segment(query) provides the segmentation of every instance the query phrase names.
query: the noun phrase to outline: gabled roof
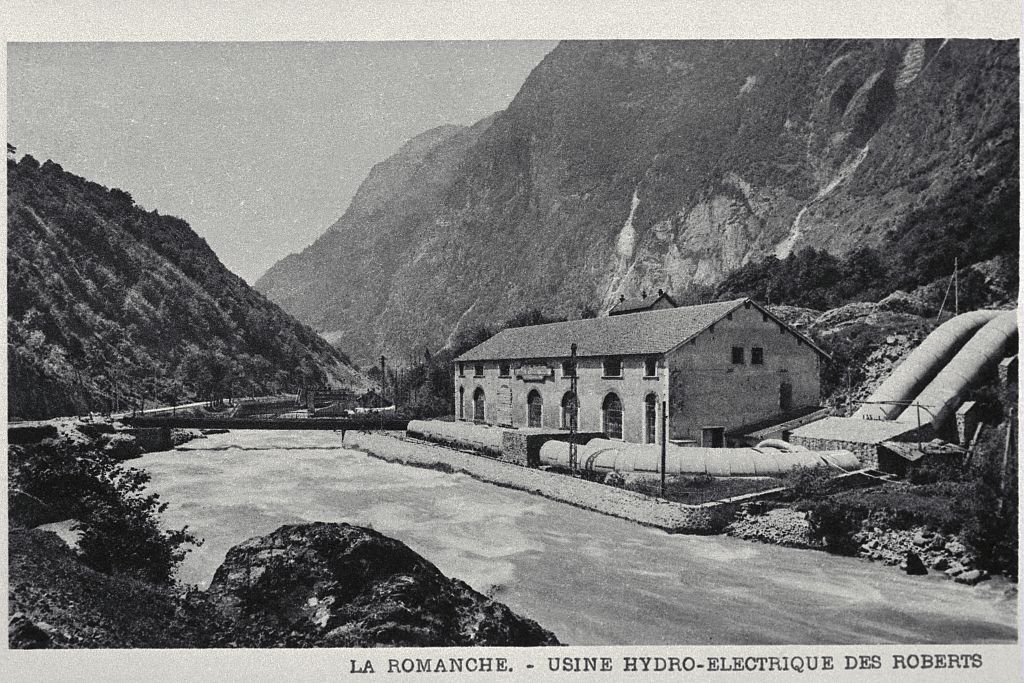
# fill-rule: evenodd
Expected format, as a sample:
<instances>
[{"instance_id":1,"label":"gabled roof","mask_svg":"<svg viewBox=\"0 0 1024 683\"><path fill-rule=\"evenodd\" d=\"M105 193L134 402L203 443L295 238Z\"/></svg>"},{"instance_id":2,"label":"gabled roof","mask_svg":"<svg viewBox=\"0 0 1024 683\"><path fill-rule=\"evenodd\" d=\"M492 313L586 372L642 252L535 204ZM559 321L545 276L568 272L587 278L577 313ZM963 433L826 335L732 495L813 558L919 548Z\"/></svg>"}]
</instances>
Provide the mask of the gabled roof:
<instances>
[{"instance_id":1,"label":"gabled roof","mask_svg":"<svg viewBox=\"0 0 1024 683\"><path fill-rule=\"evenodd\" d=\"M660 301L665 300L674 307L678 306L668 293L660 290L656 296L648 296L636 299L627 299L623 298L610 309L609 315L616 315L650 310L654 306Z\"/></svg>"},{"instance_id":2,"label":"gabled roof","mask_svg":"<svg viewBox=\"0 0 1024 683\"><path fill-rule=\"evenodd\" d=\"M701 333L749 300L742 298L728 301L644 312L636 315L620 315L506 329L458 357L457 361L510 360L569 357L571 344L577 343L577 356L655 355L667 353ZM815 351L827 357L825 353L804 336L786 326L789 331L801 338ZM780 324L784 324L751 300L751 304Z\"/></svg>"}]
</instances>

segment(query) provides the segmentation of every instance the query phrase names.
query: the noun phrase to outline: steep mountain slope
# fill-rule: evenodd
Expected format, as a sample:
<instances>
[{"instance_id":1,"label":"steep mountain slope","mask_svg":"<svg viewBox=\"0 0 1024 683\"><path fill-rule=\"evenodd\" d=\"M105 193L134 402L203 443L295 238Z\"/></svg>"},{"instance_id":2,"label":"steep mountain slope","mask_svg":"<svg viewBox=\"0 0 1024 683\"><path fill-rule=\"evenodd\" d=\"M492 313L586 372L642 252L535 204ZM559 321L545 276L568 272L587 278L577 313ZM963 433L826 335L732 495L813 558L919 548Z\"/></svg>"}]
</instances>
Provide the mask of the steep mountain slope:
<instances>
[{"instance_id":1,"label":"steep mountain slope","mask_svg":"<svg viewBox=\"0 0 1024 683\"><path fill-rule=\"evenodd\" d=\"M961 264L1016 250L1018 187L1017 41L896 40L892 41L778 41L573 42L560 44L531 74L508 109L473 128L405 150L376 168L344 216L312 247L277 264L256 284L259 290L360 357L442 346L458 331L533 308L573 316L589 305L607 309L619 294L661 287L677 292L694 285L713 285L742 264L811 247L842 255L855 247L874 246L925 266L906 287L929 281L953 265L930 247L936 236L951 234L950 249L965 247ZM386 198L377 179L384 167L397 178Z\"/></svg>"},{"instance_id":2,"label":"steep mountain slope","mask_svg":"<svg viewBox=\"0 0 1024 683\"><path fill-rule=\"evenodd\" d=\"M8 411L11 416L34 418L107 409L115 397L122 407L135 405L140 396L163 401L193 397L293 390L304 382L361 385L365 380L350 364L346 356L249 287L222 265L208 245L182 220L142 210L125 191L106 188L66 172L53 162L39 163L28 154L18 162L8 158Z\"/></svg>"}]
</instances>

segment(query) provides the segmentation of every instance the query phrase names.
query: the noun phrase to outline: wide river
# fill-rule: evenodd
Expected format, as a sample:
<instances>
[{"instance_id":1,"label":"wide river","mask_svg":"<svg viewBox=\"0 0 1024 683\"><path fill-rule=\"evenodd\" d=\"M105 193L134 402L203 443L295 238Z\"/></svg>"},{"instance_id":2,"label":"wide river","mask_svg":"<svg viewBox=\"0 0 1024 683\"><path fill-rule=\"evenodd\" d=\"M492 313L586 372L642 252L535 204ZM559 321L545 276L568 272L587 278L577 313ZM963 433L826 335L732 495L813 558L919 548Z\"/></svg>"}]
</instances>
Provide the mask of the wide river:
<instances>
[{"instance_id":1,"label":"wide river","mask_svg":"<svg viewBox=\"0 0 1024 683\"><path fill-rule=\"evenodd\" d=\"M971 589L938 576L914 577L863 560L759 544L721 536L673 535L470 478L388 463L342 447L332 432L237 431L197 440L171 452L149 454L131 463L151 473L151 488L170 504L163 518L169 526L187 525L206 542L187 556L178 578L206 588L230 546L290 523L342 521L370 527L406 543L449 576L457 577L547 627L566 644L801 644L1005 642L1015 640L1016 597L1006 594L1007 583L995 580Z\"/></svg>"}]
</instances>

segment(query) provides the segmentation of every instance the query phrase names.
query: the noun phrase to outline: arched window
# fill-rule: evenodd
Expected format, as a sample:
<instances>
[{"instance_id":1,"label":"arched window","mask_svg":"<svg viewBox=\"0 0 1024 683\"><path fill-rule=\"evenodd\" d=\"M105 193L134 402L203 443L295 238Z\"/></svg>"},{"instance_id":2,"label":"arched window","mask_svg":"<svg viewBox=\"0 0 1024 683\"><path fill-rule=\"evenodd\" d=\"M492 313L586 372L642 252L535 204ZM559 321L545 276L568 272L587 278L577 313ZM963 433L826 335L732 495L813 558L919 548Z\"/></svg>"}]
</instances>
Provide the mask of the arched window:
<instances>
[{"instance_id":1,"label":"arched window","mask_svg":"<svg viewBox=\"0 0 1024 683\"><path fill-rule=\"evenodd\" d=\"M528 395L527 401L528 415L528 422L527 426L538 428L542 426L542 421L543 403L542 398L538 391L532 390Z\"/></svg>"},{"instance_id":2,"label":"arched window","mask_svg":"<svg viewBox=\"0 0 1024 683\"><path fill-rule=\"evenodd\" d=\"M645 401L645 443L652 444L657 443L657 409L658 399L656 395L652 393L646 396Z\"/></svg>"},{"instance_id":3,"label":"arched window","mask_svg":"<svg viewBox=\"0 0 1024 683\"><path fill-rule=\"evenodd\" d=\"M464 411L465 391L465 387L459 387L458 414L458 418L462 421L464 418Z\"/></svg>"},{"instance_id":4,"label":"arched window","mask_svg":"<svg viewBox=\"0 0 1024 683\"><path fill-rule=\"evenodd\" d=\"M578 416L579 408L577 399L575 394L571 391L565 393L561 401L561 427L564 429L578 429Z\"/></svg>"},{"instance_id":5,"label":"arched window","mask_svg":"<svg viewBox=\"0 0 1024 683\"><path fill-rule=\"evenodd\" d=\"M617 395L613 393L609 393L605 398L602 405L603 421L603 431L608 438L617 439L623 439L623 426L622 422L623 414L623 407L621 401Z\"/></svg>"},{"instance_id":6,"label":"arched window","mask_svg":"<svg viewBox=\"0 0 1024 683\"><path fill-rule=\"evenodd\" d=\"M485 422L485 396L483 388L477 388L473 395L473 420L476 422Z\"/></svg>"}]
</instances>

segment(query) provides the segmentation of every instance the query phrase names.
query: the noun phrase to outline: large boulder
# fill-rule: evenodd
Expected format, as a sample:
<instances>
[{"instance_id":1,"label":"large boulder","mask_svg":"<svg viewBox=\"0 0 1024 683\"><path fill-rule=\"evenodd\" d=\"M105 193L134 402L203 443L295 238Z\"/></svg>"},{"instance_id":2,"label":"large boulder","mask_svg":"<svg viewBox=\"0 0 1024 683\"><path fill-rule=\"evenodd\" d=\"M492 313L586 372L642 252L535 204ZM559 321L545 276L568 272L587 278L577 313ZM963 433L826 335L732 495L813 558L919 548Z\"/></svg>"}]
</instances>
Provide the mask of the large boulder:
<instances>
[{"instance_id":1,"label":"large boulder","mask_svg":"<svg viewBox=\"0 0 1024 683\"><path fill-rule=\"evenodd\" d=\"M50 647L52 643L49 633L38 625L34 623L23 614L19 612L10 616L8 629L9 637L8 645L12 649L37 649Z\"/></svg>"},{"instance_id":2,"label":"large boulder","mask_svg":"<svg viewBox=\"0 0 1024 683\"><path fill-rule=\"evenodd\" d=\"M928 570L918 554L912 551L907 553L905 561L904 571L909 575L924 575L928 574Z\"/></svg>"},{"instance_id":3,"label":"large boulder","mask_svg":"<svg viewBox=\"0 0 1024 683\"><path fill-rule=\"evenodd\" d=\"M236 625L240 639L250 645L333 646L458 646L489 645L529 646L558 644L556 637L533 621L516 615L506 605L489 599L459 580L447 578L433 565L400 542L369 529L342 523L318 523L287 525L265 536L252 538L230 549L207 591L211 602Z\"/></svg>"},{"instance_id":4,"label":"large boulder","mask_svg":"<svg viewBox=\"0 0 1024 683\"><path fill-rule=\"evenodd\" d=\"M145 449L139 446L135 437L126 433L121 432L110 434L101 434L97 441L101 445L104 452L119 460L126 460L136 458L142 455Z\"/></svg>"}]
</instances>

